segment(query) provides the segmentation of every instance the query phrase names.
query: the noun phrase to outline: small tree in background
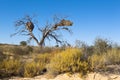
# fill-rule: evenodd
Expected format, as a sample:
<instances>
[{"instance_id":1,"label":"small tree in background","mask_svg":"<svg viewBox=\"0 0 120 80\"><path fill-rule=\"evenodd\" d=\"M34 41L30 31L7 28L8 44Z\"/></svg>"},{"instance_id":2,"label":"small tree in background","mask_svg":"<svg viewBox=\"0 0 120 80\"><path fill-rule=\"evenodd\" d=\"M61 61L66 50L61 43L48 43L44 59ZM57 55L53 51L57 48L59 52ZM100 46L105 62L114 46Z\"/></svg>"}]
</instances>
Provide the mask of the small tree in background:
<instances>
[{"instance_id":1,"label":"small tree in background","mask_svg":"<svg viewBox=\"0 0 120 80\"><path fill-rule=\"evenodd\" d=\"M76 40L75 42L75 46L76 48L80 48L81 49L83 54L81 58L83 59L81 60L87 60L88 57L92 55L94 50L92 49L94 49L93 46L86 45L88 44L84 42L79 40Z\"/></svg>"},{"instance_id":2,"label":"small tree in background","mask_svg":"<svg viewBox=\"0 0 120 80\"><path fill-rule=\"evenodd\" d=\"M25 41L21 41L20 44L22 46L27 46L27 42Z\"/></svg>"},{"instance_id":3,"label":"small tree in background","mask_svg":"<svg viewBox=\"0 0 120 80\"><path fill-rule=\"evenodd\" d=\"M34 35L33 31L35 26L33 20L33 18L29 16L25 16L25 17L20 19L15 22L15 26L16 26L18 31L11 36L18 34L20 34L24 35L29 36L29 40L28 41L32 40L32 39L41 47L45 45L45 40L47 39L49 40L54 39L58 45L59 42L61 44L63 41L59 39L60 37L59 31L61 31L65 30L70 33L71 31L68 26L72 26L73 23L69 20L67 20L64 18L59 18L55 16L54 19L54 20L53 24L45 23L47 24L43 27L38 27L38 29L41 33L40 37L41 36L40 40Z\"/></svg>"}]
</instances>

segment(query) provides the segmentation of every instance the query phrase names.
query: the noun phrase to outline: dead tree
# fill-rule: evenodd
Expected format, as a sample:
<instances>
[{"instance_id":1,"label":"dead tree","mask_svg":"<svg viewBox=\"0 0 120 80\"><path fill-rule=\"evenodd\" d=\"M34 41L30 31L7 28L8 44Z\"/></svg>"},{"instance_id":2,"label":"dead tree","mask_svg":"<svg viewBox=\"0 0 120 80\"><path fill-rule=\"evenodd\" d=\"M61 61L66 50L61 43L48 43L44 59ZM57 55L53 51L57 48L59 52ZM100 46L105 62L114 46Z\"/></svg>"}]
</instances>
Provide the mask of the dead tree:
<instances>
[{"instance_id":1,"label":"dead tree","mask_svg":"<svg viewBox=\"0 0 120 80\"><path fill-rule=\"evenodd\" d=\"M60 40L59 36L58 31L63 30L67 30L65 31L71 32L71 31L68 26L72 26L73 23L69 20L64 19L64 18L57 20L58 21L53 23L55 24L46 24L44 27L40 28L42 27L37 27L38 29L42 34L41 35L41 39L39 40L37 39L33 32L35 26L34 25L33 21L31 20L34 19L29 16L25 16L24 18L20 19L15 22L15 26L16 26L18 31L11 36L18 34L26 35L29 36L29 40L34 39L39 46L42 47L43 47L43 46L45 43L45 39L51 40L52 39L53 39L57 42L55 43L60 43L60 44L64 41ZM57 17L56 19L58 19Z\"/></svg>"}]
</instances>

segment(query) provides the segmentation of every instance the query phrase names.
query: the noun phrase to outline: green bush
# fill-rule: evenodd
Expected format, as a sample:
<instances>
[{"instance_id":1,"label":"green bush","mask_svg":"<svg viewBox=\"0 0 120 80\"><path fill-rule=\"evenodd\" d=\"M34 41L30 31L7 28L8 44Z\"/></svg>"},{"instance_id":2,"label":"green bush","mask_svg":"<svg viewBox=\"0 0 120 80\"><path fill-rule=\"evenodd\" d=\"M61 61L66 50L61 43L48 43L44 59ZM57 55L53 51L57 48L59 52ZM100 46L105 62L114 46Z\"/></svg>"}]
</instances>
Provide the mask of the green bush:
<instances>
[{"instance_id":1,"label":"green bush","mask_svg":"<svg viewBox=\"0 0 120 80\"><path fill-rule=\"evenodd\" d=\"M75 72L79 72L86 73L88 69L88 63L84 61L81 61L81 58L82 54L80 50L78 49L68 49L60 53L55 55L51 60L49 64L47 65L47 69L50 73L54 74L58 74L66 72L70 72L74 73Z\"/></svg>"}]
</instances>

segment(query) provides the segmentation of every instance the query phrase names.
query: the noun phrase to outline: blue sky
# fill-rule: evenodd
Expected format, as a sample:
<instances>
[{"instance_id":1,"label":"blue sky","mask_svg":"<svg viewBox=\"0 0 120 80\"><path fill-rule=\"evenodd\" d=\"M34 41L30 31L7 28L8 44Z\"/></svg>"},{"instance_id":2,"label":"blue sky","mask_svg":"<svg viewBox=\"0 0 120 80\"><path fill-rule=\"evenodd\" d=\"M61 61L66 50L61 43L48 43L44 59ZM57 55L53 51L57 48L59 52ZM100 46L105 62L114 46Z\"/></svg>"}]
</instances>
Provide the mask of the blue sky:
<instances>
[{"instance_id":1,"label":"blue sky","mask_svg":"<svg viewBox=\"0 0 120 80\"><path fill-rule=\"evenodd\" d=\"M72 36L67 33L65 33L61 34L65 36L62 37L62 39L67 41L72 44L76 43L75 42L75 40L79 40L84 41L89 44L92 44L94 41L96 37L100 37L109 39L120 44L120 35L119 37L120 31L120 0L0 0L0 43L19 44L20 41L27 40L28 37L24 36L17 35L11 38L10 35L11 34L15 32L14 22L18 19L28 14L31 15L35 14L39 17L35 18L39 21L39 26L42 26L47 22L45 21L52 20L53 15L69 16L68 18L73 21L74 24L73 25L71 28L73 32ZM51 42L47 42L48 45L53 45L53 43ZM37 36L38 36L39 33L36 31L34 31ZM34 46L35 42L33 40L31 44L33 44Z\"/></svg>"}]
</instances>

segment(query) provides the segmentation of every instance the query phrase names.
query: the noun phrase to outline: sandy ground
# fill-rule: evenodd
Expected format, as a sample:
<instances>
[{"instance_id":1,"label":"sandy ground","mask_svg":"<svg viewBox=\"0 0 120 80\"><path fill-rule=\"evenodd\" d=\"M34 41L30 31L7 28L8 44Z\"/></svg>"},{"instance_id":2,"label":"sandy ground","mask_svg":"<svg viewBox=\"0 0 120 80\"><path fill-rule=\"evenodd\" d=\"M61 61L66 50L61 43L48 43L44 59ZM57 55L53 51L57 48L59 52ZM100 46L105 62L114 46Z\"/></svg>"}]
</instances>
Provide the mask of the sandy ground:
<instances>
[{"instance_id":1,"label":"sandy ground","mask_svg":"<svg viewBox=\"0 0 120 80\"><path fill-rule=\"evenodd\" d=\"M120 75L114 74L109 74L95 73L90 73L84 77L81 78L79 74L77 74L77 73L72 75L65 73L66 74L62 74L50 79L51 78L48 79L48 76L46 75L37 76L33 78L22 78L14 77L13 79L9 79L9 80L120 80Z\"/></svg>"}]
</instances>

